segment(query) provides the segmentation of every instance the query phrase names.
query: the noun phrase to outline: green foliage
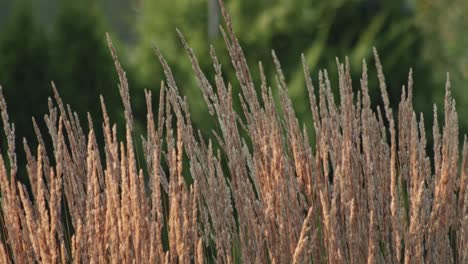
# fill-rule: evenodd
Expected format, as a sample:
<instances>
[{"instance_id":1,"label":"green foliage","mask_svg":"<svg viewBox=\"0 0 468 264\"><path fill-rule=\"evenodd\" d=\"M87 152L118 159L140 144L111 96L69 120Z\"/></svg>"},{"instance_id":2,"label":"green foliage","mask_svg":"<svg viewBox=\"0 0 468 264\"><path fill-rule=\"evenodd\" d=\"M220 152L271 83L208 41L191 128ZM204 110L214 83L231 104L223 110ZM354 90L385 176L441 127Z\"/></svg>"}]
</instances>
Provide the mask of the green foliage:
<instances>
[{"instance_id":1,"label":"green foliage","mask_svg":"<svg viewBox=\"0 0 468 264\"><path fill-rule=\"evenodd\" d=\"M5 95L9 102L8 106L17 132L16 143L17 149L22 149L22 142L23 136L31 143L31 147L35 148L36 139L31 120L31 112L37 120L41 120L48 109L47 98L52 96L51 81L54 81L61 95L81 117L83 127L87 127L86 116L87 112L91 113L96 124L101 124L102 118L99 97L89 95L102 94L108 106L109 115L116 120L121 120L119 114L120 100L117 85L117 80L111 57L106 43L104 25L97 4L93 1L62 1L50 37L45 34L33 16L33 6L31 2L22 0L17 3L6 28L0 32L0 83L4 88ZM25 162L24 153L20 150L19 159L20 169ZM43 134L46 129L44 122L39 121L38 125ZM98 137L102 133L98 128ZM46 141L50 138L45 136Z\"/></svg>"},{"instance_id":2,"label":"green foliage","mask_svg":"<svg viewBox=\"0 0 468 264\"><path fill-rule=\"evenodd\" d=\"M468 116L468 94L465 92L468 84L468 34L465 33L468 25L468 2L464 0L434 0L430 1L424 0L417 0L415 7L417 11L416 24L422 33L423 40L422 42L423 62L432 66L434 72L449 72L453 90L456 95L460 116ZM446 76L442 74L429 74L430 79L440 88L444 85ZM462 131L467 131L468 127L468 119L462 118L461 121ZM439 89L436 96L439 106L442 102L443 98L443 91Z\"/></svg>"},{"instance_id":3,"label":"green foliage","mask_svg":"<svg viewBox=\"0 0 468 264\"><path fill-rule=\"evenodd\" d=\"M50 93L50 62L48 50L48 41L41 29L36 26L32 13L30 2L20 1L15 8L8 24L0 36L0 85L2 85L6 97L11 102L8 106L12 121L15 122L17 147L21 149L23 136L29 140L35 139L34 131L31 120L31 113L34 113L34 117L42 119L47 110L47 98ZM19 155L19 162L24 161L24 155Z\"/></svg>"},{"instance_id":4,"label":"green foliage","mask_svg":"<svg viewBox=\"0 0 468 264\"><path fill-rule=\"evenodd\" d=\"M340 57L349 56L351 65L353 81L359 80L362 58L370 58L373 45L379 50L388 79L390 101L394 104L398 102L401 86L406 83L408 69L414 66L415 78L422 89L429 85L426 77L430 68L421 63L421 35L414 23L414 13L404 0L395 1L339 0L325 1L287 0L267 1L238 0L240 1L224 1L233 20L233 26L251 65L263 60L267 77L272 79L274 70L271 61L271 50L275 50L282 64L289 87L289 92L301 121L311 120L306 113L309 106L306 102L307 94L304 87L302 66L297 64L302 51L313 73L322 68L335 69L335 56ZM139 39L135 52L135 65L138 65L139 76L146 84L151 83L155 89L162 78L162 71L152 49L153 42L165 53L183 93L191 99L194 122L203 127L209 126L204 119L206 112L201 97L194 88L195 82L190 64L182 50L180 42L175 31L176 27L180 29L198 56L202 69L209 72L211 65L209 50L203 43L210 40L219 54L225 54L221 33L215 38L209 39L207 0L178 0L167 2L143 0L136 23ZM428 104L432 97L431 91L423 91L417 87L415 89L417 109L425 112L427 116L431 116L432 105ZM228 57L222 56L220 60L228 77L233 74ZM377 103L380 97L376 88L370 92ZM253 72L254 82L260 83L258 72ZM371 79L371 87L375 87L376 79ZM255 66L252 71L259 71ZM337 75L332 71L329 75ZM234 96L239 92L234 90ZM424 97L418 95L424 93ZM233 83L234 88L238 85Z\"/></svg>"},{"instance_id":5,"label":"green foliage","mask_svg":"<svg viewBox=\"0 0 468 264\"><path fill-rule=\"evenodd\" d=\"M109 109L115 109L119 99L117 91L115 73L112 67L113 63L105 41L105 32L101 15L97 6L94 1L64 1L57 18L53 34L53 46L54 74L53 78L59 90L65 101L70 102L72 108L82 115L88 112L93 113L94 118L101 116L99 99L91 96L91 94L101 94L105 96L106 102L109 106Z\"/></svg>"}]
</instances>

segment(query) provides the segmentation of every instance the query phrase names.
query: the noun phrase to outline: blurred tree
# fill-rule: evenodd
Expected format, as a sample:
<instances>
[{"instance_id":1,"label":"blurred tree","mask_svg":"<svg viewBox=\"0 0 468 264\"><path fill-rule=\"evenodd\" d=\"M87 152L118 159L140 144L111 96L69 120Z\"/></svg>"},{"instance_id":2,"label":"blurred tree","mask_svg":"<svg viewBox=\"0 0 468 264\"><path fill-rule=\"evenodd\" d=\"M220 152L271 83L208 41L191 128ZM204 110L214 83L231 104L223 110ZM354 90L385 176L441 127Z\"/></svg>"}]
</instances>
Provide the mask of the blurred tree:
<instances>
[{"instance_id":1,"label":"blurred tree","mask_svg":"<svg viewBox=\"0 0 468 264\"><path fill-rule=\"evenodd\" d=\"M298 115L303 121L309 119L307 99L300 56L302 51L305 55L312 72L313 79L317 80L317 69L327 68L333 80L336 73L335 55L343 61L345 56L349 55L353 77L358 88L361 71L362 58L368 59L368 64L373 65L372 47L376 46L379 51L386 75L391 102L396 105L400 97L401 86L406 83L410 66L414 68L418 86L415 90L416 94L424 92L424 98L417 97L417 110L423 110L430 118L432 106L427 103L431 101L431 91L422 91L419 87L423 88L429 86L426 78L429 68L421 63L421 36L414 22L414 14L405 0L390 1L356 0L349 1L341 0L320 1L316 0L257 0L224 1L232 18L236 34L247 55L255 83L259 82L257 62L262 59L271 85L275 86L271 50L275 50L282 64L290 89L290 93ZM176 0L169 2L142 0L137 16L138 45L134 51L134 62L138 67L140 78L157 89L159 81L163 79L161 68L154 54L152 46L154 42L159 46L171 66L182 93L188 96L193 110L193 118L197 124L208 132L211 128L204 117L206 109L197 88L189 61L175 32L176 27L182 31L198 56L201 65L210 77L212 64L208 51L208 40L213 42L227 75L233 76L222 38L210 39L211 21L207 6L211 0ZM371 75L371 96L379 96L375 75Z\"/></svg>"},{"instance_id":2,"label":"blurred tree","mask_svg":"<svg viewBox=\"0 0 468 264\"><path fill-rule=\"evenodd\" d=\"M22 150L22 138L25 137L31 142L36 142L31 119L32 114L38 119L42 119L42 117L47 111L47 97L51 94L50 83L50 70L49 72L50 61L48 51L48 41L41 29L37 28L32 14L31 1L21 1L17 2L5 30L1 32L0 41L0 83L3 87L4 93L7 99L8 109L11 120L15 123L16 133L16 143L17 149ZM18 151L18 161L20 165L25 163L23 151Z\"/></svg>"},{"instance_id":3,"label":"blurred tree","mask_svg":"<svg viewBox=\"0 0 468 264\"><path fill-rule=\"evenodd\" d=\"M107 47L104 26L101 13L96 2L91 0L79 1L73 1L67 0L60 3L59 13L55 23L55 28L53 36L52 51L54 67L54 74L53 78L65 102L69 103L80 115L82 120L86 121L85 112L92 113L93 118L99 129L102 118L98 94L103 94L111 116L115 114L119 101L119 96L117 84L117 78L110 53Z\"/></svg>"}]
</instances>

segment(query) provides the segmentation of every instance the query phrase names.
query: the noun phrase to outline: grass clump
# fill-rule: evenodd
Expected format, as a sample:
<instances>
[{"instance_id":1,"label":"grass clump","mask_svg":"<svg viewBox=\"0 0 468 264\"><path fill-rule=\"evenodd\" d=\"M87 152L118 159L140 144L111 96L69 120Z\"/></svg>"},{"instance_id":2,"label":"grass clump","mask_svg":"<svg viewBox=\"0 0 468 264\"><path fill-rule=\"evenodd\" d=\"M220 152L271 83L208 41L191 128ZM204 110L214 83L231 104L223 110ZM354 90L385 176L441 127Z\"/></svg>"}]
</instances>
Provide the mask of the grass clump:
<instances>
[{"instance_id":1,"label":"grass clump","mask_svg":"<svg viewBox=\"0 0 468 264\"><path fill-rule=\"evenodd\" d=\"M466 191L468 150L466 139L460 154L458 138L458 118L447 80L442 131L439 125L436 108L433 127L433 160L428 157L423 116L418 118L412 104L412 75L404 88L396 116L390 107L382 67L375 51L375 61L384 108L372 109L369 94L367 67L364 61L360 89L353 89L348 61L338 62L340 102L335 102L327 71L319 71L318 87L314 87L307 65L303 59L305 82L309 95L315 138L314 149L310 144L307 130L301 128L294 112L280 64L273 52L273 59L277 74L279 105L275 100L260 63L261 85L254 84L242 48L234 35L229 16L223 11L227 30L222 32L239 83L242 112L233 110L232 85L225 79L214 49L211 50L215 76L212 83L201 70L193 51L179 33L192 64L194 73L213 119L217 120L220 129L207 140L192 126L186 98L182 97L170 68L157 46L155 50L167 78L161 85L158 112L153 112L151 92L145 92L147 107L147 133L142 138L144 166L137 163L135 135L127 78L109 38L109 43L119 78L119 89L125 110L126 132L124 140L118 141L116 124L111 124L102 98L104 146L98 146L91 116L86 130L82 128L77 114L64 105L54 85L54 101L49 101L49 113L44 119L54 151L47 153L42 134L37 129L37 152L31 151L28 142L24 142L30 188L17 180L16 153L14 126L9 122L5 98L0 94L0 107L9 153L0 156L0 178L2 217L2 238L0 256L2 263L322 263L443 263L466 263L468 195ZM184 178L187 169L191 179Z\"/></svg>"}]
</instances>

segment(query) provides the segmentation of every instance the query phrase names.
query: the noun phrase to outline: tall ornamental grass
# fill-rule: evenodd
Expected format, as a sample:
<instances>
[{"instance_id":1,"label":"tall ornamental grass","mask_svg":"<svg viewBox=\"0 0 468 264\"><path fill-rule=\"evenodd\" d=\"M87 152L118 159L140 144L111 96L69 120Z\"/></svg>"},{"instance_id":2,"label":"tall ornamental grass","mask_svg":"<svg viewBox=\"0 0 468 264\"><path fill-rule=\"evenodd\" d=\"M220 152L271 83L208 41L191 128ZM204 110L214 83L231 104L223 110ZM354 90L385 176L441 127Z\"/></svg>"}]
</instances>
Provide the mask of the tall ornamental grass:
<instances>
[{"instance_id":1,"label":"tall ornamental grass","mask_svg":"<svg viewBox=\"0 0 468 264\"><path fill-rule=\"evenodd\" d=\"M147 110L146 135L136 135L127 80L109 37L108 41L119 79L119 90L125 111L125 137L119 141L116 126L109 119L104 101L101 96L103 127L93 127L92 117L88 115L88 127L83 128L77 113L63 103L53 84L54 100L49 100L49 112L44 119L49 135L42 134L33 120L38 143L33 149L25 140L22 147L26 153L29 184L17 180L16 154L21 146L15 146L15 128L9 120L5 98L0 92L0 107L8 152L0 157L1 223L0 263L404 263L468 263L468 195L467 190L468 144L459 147L458 118L447 81L442 125L434 105L433 146L428 146L424 119L415 112L412 104L413 86L411 72L397 109L390 108L383 70L376 52L374 58L383 106L371 107L366 62L362 64L360 87L352 87L348 60L337 62L338 72L339 102L335 101L327 71L320 71L313 81L303 57L305 86L308 90L313 131L309 131L298 122L288 92L287 84L276 55L272 54L276 72L275 89L271 88L259 62L260 83L253 83L250 68L232 28L230 19L223 9L227 27L222 32L237 79L226 80L214 49L210 49L215 78L209 78L200 68L194 53L179 32L193 67L193 74L204 97L212 119L216 120L218 128L207 139L192 126L187 100L180 95L177 82L159 49L155 46L155 52L164 69L166 80L161 85L158 111L154 113L152 92L145 91ZM232 81L240 87L241 112L233 109ZM95 133L99 128L104 132L103 145L98 145ZM136 158L137 140L142 142L144 157ZM45 146L45 137L51 138L52 146ZM316 138L314 144L309 143L309 132ZM280 100L277 104L273 91L277 91ZM429 147L433 152L433 159L428 156Z\"/></svg>"}]
</instances>

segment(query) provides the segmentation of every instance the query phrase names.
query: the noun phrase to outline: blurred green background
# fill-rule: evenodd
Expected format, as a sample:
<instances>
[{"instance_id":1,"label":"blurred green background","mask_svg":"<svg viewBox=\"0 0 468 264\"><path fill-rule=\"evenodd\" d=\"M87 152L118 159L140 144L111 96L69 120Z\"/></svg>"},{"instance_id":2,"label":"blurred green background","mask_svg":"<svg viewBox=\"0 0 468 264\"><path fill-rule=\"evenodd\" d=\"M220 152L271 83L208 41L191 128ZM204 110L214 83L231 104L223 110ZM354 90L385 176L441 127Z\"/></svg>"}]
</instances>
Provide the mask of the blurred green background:
<instances>
[{"instance_id":1,"label":"blurred green background","mask_svg":"<svg viewBox=\"0 0 468 264\"><path fill-rule=\"evenodd\" d=\"M36 143L30 115L38 119L42 133L47 134L42 118L47 111L47 98L52 95L51 80L55 82L65 102L78 112L86 125L86 111L92 114L96 127L100 128L101 114L98 94L104 95L112 119L120 124L123 120L123 111L118 94L117 77L105 39L105 32L110 32L130 82L131 92L138 130L143 131L146 116L143 89L151 89L157 96L163 73L153 50L154 42L159 46L173 70L181 92L188 97L195 126L208 135L213 127L213 120L206 118L207 110L194 78L189 61L176 33L176 27L181 30L198 56L203 70L212 78L212 63L208 54L210 43L214 46L228 78L237 90L237 84L218 25L223 22L216 0L0 0L0 80L17 133L17 148L21 149L21 141L24 136L32 145ZM263 61L271 86L275 87L271 50L275 50L281 61L290 89L290 94L299 118L311 130L311 120L299 55L304 52L316 83L318 69L328 68L335 90L337 82L335 56L342 60L349 55L355 87L359 87L362 59L366 58L370 67L370 91L376 105L381 103L372 56L372 46L376 47L380 53L393 107L396 111L402 85L407 83L409 68L413 68L415 84L414 104L417 110L424 113L426 127L432 127L432 109L435 102L442 111L446 72L450 72L463 134L468 129L468 1L460 0L224 0L233 21L235 31L242 45L258 84L258 62ZM19 163L25 162L20 154Z\"/></svg>"}]
</instances>

